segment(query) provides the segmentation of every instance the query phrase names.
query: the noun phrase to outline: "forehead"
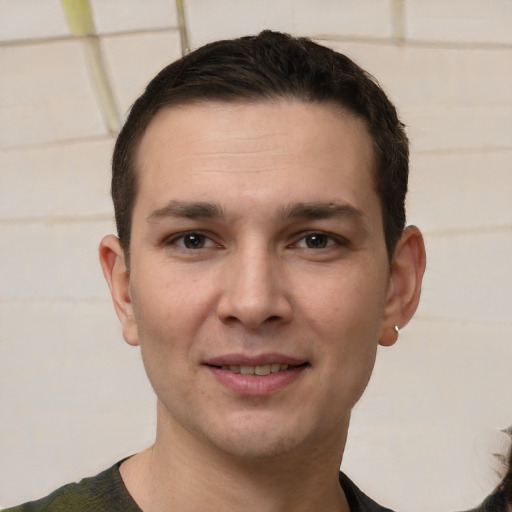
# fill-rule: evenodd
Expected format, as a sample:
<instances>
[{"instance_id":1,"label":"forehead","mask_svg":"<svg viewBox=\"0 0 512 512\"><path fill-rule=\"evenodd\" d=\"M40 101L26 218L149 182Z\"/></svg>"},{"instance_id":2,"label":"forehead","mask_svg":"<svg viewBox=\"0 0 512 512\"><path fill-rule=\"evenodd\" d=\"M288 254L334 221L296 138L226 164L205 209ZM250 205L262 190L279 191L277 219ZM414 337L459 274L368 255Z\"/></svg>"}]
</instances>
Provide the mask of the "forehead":
<instances>
[{"instance_id":1,"label":"forehead","mask_svg":"<svg viewBox=\"0 0 512 512\"><path fill-rule=\"evenodd\" d=\"M363 120L331 104L305 103L300 101L278 100L249 103L206 102L167 108L160 111L150 123L141 141L136 157L136 167L139 174L136 206L142 201L158 208L173 199L216 201L228 204L242 197L254 202L258 197L271 205L285 199L292 201L319 201L340 200L348 203L367 200L378 201L373 181L374 155L371 138Z\"/></svg>"}]
</instances>

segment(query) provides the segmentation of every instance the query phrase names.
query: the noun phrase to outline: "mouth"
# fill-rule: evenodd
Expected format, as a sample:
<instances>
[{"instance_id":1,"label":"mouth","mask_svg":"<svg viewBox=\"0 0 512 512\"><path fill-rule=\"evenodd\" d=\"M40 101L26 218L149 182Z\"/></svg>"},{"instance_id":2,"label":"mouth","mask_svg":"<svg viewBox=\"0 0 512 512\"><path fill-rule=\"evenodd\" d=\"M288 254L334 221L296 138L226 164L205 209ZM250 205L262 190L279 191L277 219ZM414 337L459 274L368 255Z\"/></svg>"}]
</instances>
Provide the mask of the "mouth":
<instances>
[{"instance_id":1,"label":"mouth","mask_svg":"<svg viewBox=\"0 0 512 512\"><path fill-rule=\"evenodd\" d=\"M207 365L222 370L231 372L235 374L265 376L295 369L296 368L308 366L310 364L306 362L296 365L277 363L273 363L261 365Z\"/></svg>"},{"instance_id":2,"label":"mouth","mask_svg":"<svg viewBox=\"0 0 512 512\"><path fill-rule=\"evenodd\" d=\"M267 355L263 357L251 358L235 356L225 357L207 361L205 366L216 380L226 389L238 396L264 396L271 395L286 388L305 375L305 370L311 366L309 362L288 357Z\"/></svg>"}]
</instances>

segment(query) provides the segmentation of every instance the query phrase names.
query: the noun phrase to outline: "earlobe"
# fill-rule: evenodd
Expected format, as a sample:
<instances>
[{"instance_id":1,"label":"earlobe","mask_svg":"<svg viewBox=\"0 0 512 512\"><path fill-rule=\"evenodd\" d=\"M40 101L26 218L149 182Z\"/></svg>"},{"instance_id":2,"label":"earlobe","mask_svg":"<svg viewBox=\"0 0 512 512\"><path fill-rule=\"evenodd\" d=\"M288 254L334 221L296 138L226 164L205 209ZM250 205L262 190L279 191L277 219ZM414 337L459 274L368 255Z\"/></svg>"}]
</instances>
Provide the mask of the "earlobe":
<instances>
[{"instance_id":1,"label":"earlobe","mask_svg":"<svg viewBox=\"0 0 512 512\"><path fill-rule=\"evenodd\" d=\"M126 264L124 252L121 246L118 238L112 235L108 235L102 239L99 248L99 257L104 276L109 287L115 309L118 317L122 325L123 337L128 344L135 346L139 344L138 332L133 310L133 306L130 291L130 275L129 270Z\"/></svg>"},{"instance_id":2,"label":"earlobe","mask_svg":"<svg viewBox=\"0 0 512 512\"><path fill-rule=\"evenodd\" d=\"M391 265L389 289L379 343L384 346L391 346L398 340L398 332L395 327L402 328L410 321L418 306L421 293L421 286L426 264L426 255L422 234L416 226L408 226L404 231L396 247Z\"/></svg>"}]
</instances>

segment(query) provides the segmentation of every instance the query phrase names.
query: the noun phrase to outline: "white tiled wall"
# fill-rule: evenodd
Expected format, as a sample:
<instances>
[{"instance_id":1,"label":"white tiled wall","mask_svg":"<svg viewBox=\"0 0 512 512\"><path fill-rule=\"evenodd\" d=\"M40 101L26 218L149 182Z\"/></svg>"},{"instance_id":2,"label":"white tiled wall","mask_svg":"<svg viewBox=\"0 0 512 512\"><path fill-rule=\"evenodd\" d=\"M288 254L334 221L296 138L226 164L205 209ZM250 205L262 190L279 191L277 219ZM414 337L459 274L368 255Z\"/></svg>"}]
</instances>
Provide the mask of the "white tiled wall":
<instances>
[{"instance_id":1,"label":"white tiled wall","mask_svg":"<svg viewBox=\"0 0 512 512\"><path fill-rule=\"evenodd\" d=\"M2 185L0 189L0 218L13 221L17 219L30 218L72 217L77 218L85 216L110 218L112 210L110 195L110 178L107 171L113 148L113 141L109 137L108 138L85 139L63 144L45 144L30 146L22 146L0 152L0 167L2 175Z\"/></svg>"},{"instance_id":2,"label":"white tiled wall","mask_svg":"<svg viewBox=\"0 0 512 512\"><path fill-rule=\"evenodd\" d=\"M172 61L178 59L181 55L179 32L173 31L130 33L124 35L105 37L102 41L104 52L115 94L116 99L120 109L121 117L125 116L135 99L142 93L150 78Z\"/></svg>"},{"instance_id":3,"label":"white tiled wall","mask_svg":"<svg viewBox=\"0 0 512 512\"><path fill-rule=\"evenodd\" d=\"M512 150L479 150L464 152L433 152L413 153L411 160L411 169L408 213L411 218L420 219L423 230L431 232L480 230L498 228L508 229L512 223L511 193L512 187ZM435 197L435 208L431 202Z\"/></svg>"},{"instance_id":4,"label":"white tiled wall","mask_svg":"<svg viewBox=\"0 0 512 512\"><path fill-rule=\"evenodd\" d=\"M356 406L343 468L373 497L400 511L459 510L475 505L496 482L489 453L506 444L496 430L512 423L512 41L512 2L508 0L258 0L184 0L187 33L192 48L215 39L241 35L271 28L314 37L347 54L376 76L399 107L412 140L409 216L425 233L429 258L422 302L415 321L402 332L397 346L380 351L374 377L361 403ZM113 140L104 122L84 52L84 41L72 35L59 0L0 0L0 460L0 504L9 505L45 494L58 485L95 472L151 443L154 427L154 400L137 351L124 344L97 261L97 246L102 235L114 231L109 193L109 164ZM174 0L89 0L106 71L120 119L147 82L161 67L180 56L182 48Z\"/></svg>"},{"instance_id":5,"label":"white tiled wall","mask_svg":"<svg viewBox=\"0 0 512 512\"><path fill-rule=\"evenodd\" d=\"M0 146L5 148L53 142L102 135L106 133L89 81L81 47L78 41L52 42L37 44L25 44L0 47L0 57L2 77L0 93L0 123L2 127L0 134Z\"/></svg>"},{"instance_id":6,"label":"white tiled wall","mask_svg":"<svg viewBox=\"0 0 512 512\"><path fill-rule=\"evenodd\" d=\"M218 0L214 1L200 0L187 0L185 4L187 16L187 25L190 32L192 46L196 47L213 40L229 37L241 36L258 32L263 29L282 30L300 35L316 37L359 37L382 38L390 37L392 33L392 0L366 0L362 2L358 0L318 0L314 2L307 0L261 0L257 2L250 0Z\"/></svg>"},{"instance_id":7,"label":"white tiled wall","mask_svg":"<svg viewBox=\"0 0 512 512\"><path fill-rule=\"evenodd\" d=\"M90 4L92 9L97 31L101 34L121 32L136 32L150 30L166 29L177 26L177 15L173 3L168 0L150 0L149 2L138 0L90 0Z\"/></svg>"},{"instance_id":8,"label":"white tiled wall","mask_svg":"<svg viewBox=\"0 0 512 512\"><path fill-rule=\"evenodd\" d=\"M0 0L0 39L2 42L16 40L31 40L43 38L69 36L70 32L62 9L60 0Z\"/></svg>"},{"instance_id":9,"label":"white tiled wall","mask_svg":"<svg viewBox=\"0 0 512 512\"><path fill-rule=\"evenodd\" d=\"M512 3L508 0L492 0L484 5L480 0L404 0L404 7L407 38L413 41L421 41L443 43L468 43L473 44L486 43L508 45L512 44Z\"/></svg>"}]
</instances>

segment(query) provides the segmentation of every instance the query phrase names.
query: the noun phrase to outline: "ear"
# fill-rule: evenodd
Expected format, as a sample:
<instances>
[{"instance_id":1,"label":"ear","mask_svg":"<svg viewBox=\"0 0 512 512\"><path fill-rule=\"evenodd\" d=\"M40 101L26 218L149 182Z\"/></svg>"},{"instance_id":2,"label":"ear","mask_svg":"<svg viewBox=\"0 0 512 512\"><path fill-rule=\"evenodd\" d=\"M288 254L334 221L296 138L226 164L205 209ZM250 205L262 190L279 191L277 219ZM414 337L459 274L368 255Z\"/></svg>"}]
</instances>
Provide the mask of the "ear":
<instances>
[{"instance_id":1,"label":"ear","mask_svg":"<svg viewBox=\"0 0 512 512\"><path fill-rule=\"evenodd\" d=\"M407 324L414 314L418 306L421 293L421 286L426 264L426 256L423 238L418 228L414 226L408 226L404 231L396 247L391 264L389 287L384 317L379 340L379 344L383 346L391 346L398 340L398 332L395 327L402 328Z\"/></svg>"},{"instance_id":2,"label":"ear","mask_svg":"<svg viewBox=\"0 0 512 512\"><path fill-rule=\"evenodd\" d=\"M117 315L122 325L123 337L127 343L134 346L139 345L139 341L137 325L135 319L130 290L130 273L126 263L125 255L118 238L112 235L108 235L102 239L99 248L99 257L104 276L108 284Z\"/></svg>"}]
</instances>

